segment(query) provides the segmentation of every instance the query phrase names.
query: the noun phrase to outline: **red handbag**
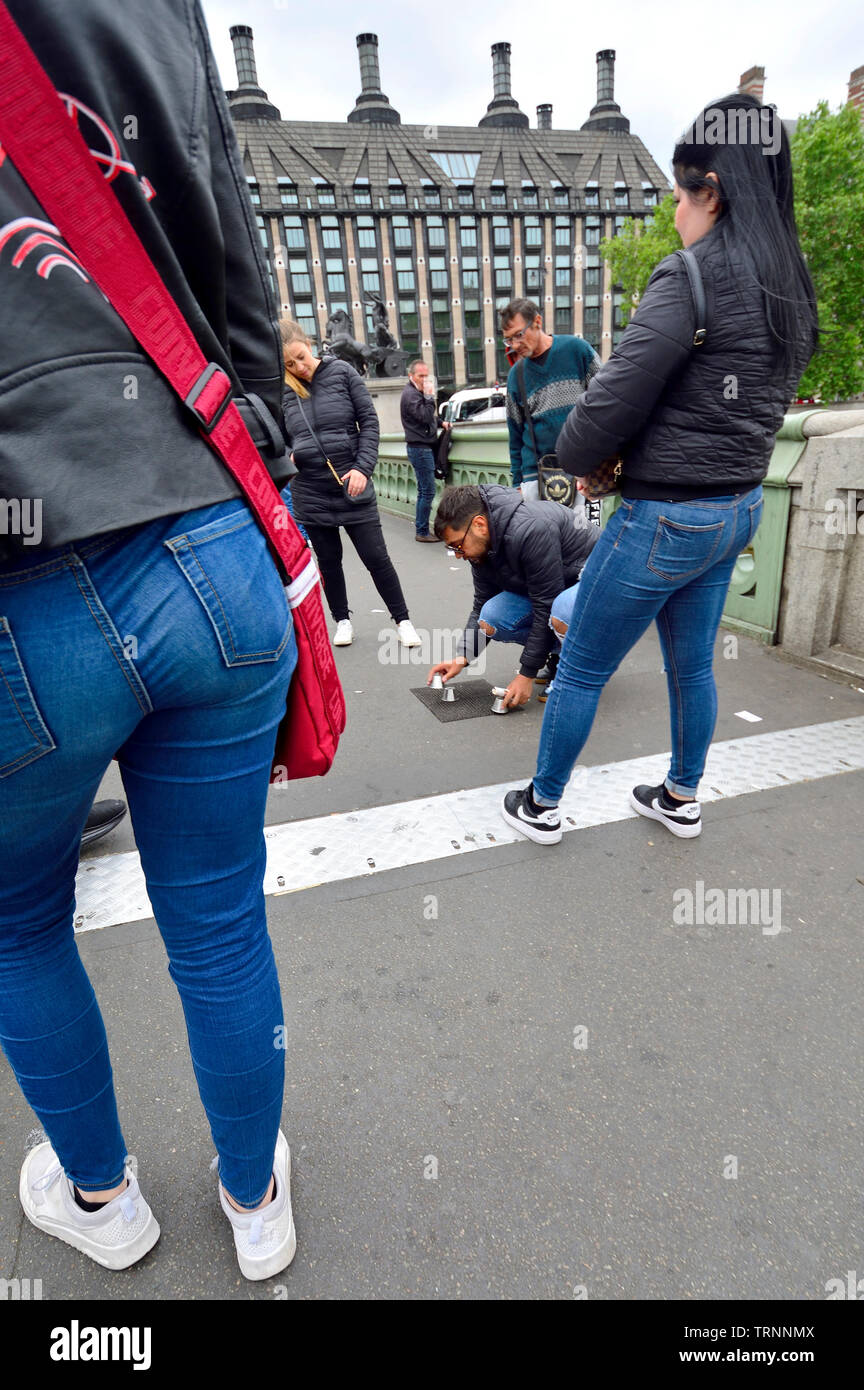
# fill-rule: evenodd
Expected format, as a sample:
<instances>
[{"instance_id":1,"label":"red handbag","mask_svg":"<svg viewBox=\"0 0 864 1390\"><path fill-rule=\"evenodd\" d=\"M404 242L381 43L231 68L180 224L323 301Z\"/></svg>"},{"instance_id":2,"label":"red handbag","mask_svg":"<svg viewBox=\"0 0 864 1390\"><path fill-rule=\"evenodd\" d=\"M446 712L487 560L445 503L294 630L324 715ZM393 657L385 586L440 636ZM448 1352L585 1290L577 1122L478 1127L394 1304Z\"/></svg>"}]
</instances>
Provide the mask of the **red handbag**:
<instances>
[{"instance_id":1,"label":"red handbag","mask_svg":"<svg viewBox=\"0 0 864 1390\"><path fill-rule=\"evenodd\" d=\"M0 141L18 171L88 273L195 418L199 431L234 477L287 574L287 596L292 609L298 656L285 715L278 732L270 781L279 782L326 773L331 766L346 719L346 708L326 625L315 563L263 462L232 398L233 384L222 367L207 360L51 82L5 5L0 2Z\"/></svg>"}]
</instances>

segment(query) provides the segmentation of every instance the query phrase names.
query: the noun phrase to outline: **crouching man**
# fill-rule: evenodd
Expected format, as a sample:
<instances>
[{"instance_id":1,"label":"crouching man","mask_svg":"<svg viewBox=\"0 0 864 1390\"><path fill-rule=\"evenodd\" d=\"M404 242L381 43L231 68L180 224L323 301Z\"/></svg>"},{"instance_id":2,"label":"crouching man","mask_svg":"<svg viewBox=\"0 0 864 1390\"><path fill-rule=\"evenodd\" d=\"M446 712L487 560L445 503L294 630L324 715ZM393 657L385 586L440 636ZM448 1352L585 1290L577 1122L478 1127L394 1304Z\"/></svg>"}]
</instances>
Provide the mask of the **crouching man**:
<instances>
[{"instance_id":1,"label":"crouching man","mask_svg":"<svg viewBox=\"0 0 864 1390\"><path fill-rule=\"evenodd\" d=\"M593 527L574 527L572 511L552 501L526 501L518 491L495 485L449 487L443 493L435 520L434 533L460 557L471 563L475 600L454 660L433 665L428 674L427 685L438 672L446 683L479 656L489 640L519 643L523 648L519 672L507 688L503 704L514 708L529 701L535 682L544 688L538 699L545 700L556 668L562 639L567 630L580 573L601 532Z\"/></svg>"}]
</instances>

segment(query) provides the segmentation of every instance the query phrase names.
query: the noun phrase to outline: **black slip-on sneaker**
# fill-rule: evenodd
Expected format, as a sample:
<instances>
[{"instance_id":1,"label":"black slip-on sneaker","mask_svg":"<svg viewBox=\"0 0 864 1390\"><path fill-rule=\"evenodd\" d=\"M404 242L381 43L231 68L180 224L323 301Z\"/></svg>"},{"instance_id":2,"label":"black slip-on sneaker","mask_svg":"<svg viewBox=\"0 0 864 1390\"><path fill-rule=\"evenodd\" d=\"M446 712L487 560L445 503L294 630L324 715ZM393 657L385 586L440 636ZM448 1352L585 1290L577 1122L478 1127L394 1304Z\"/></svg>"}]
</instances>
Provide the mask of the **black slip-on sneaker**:
<instances>
[{"instance_id":1,"label":"black slip-on sneaker","mask_svg":"<svg viewBox=\"0 0 864 1390\"><path fill-rule=\"evenodd\" d=\"M81 846L86 847L107 834L119 824L126 815L126 805L124 801L118 799L114 800L104 800L94 803L88 816L81 841Z\"/></svg>"},{"instance_id":2,"label":"black slip-on sneaker","mask_svg":"<svg viewBox=\"0 0 864 1390\"><path fill-rule=\"evenodd\" d=\"M533 783L525 788L511 791L506 794L503 803L501 813L505 821L529 838L540 844L557 844L562 838L561 823L557 807L540 807L533 802L532 791Z\"/></svg>"},{"instance_id":3,"label":"black slip-on sneaker","mask_svg":"<svg viewBox=\"0 0 864 1390\"><path fill-rule=\"evenodd\" d=\"M669 809L662 804L660 798L665 789L665 783L657 786L638 785L630 793L630 805L640 814L658 821L665 825L670 832L679 837L690 838L698 836L702 829L700 804L696 801L676 803L676 809Z\"/></svg>"}]
</instances>

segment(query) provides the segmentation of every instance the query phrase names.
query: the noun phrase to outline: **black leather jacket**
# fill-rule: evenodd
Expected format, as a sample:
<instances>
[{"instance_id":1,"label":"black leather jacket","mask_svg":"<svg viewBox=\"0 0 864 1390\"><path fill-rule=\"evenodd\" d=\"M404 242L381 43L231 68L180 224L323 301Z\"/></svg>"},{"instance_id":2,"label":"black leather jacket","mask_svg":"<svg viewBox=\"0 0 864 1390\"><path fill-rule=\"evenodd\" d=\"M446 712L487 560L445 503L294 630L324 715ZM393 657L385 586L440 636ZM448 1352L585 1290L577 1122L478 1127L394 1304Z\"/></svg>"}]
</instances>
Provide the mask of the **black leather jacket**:
<instances>
[{"instance_id":1,"label":"black leather jacket","mask_svg":"<svg viewBox=\"0 0 864 1390\"><path fill-rule=\"evenodd\" d=\"M558 440L558 460L565 469L576 475L588 474L606 457L623 454L622 494L663 496L747 490L761 482L767 470L775 437L810 354L804 350L793 373L783 376L775 368L763 293L755 279L755 268L727 222L721 218L707 234L691 245L701 271L706 297L707 339L701 347L694 347L695 310L685 266L678 255L667 256L655 269L636 312L613 355L601 367L569 415Z\"/></svg>"},{"instance_id":2,"label":"black leather jacket","mask_svg":"<svg viewBox=\"0 0 864 1390\"><path fill-rule=\"evenodd\" d=\"M8 0L9 9L52 81L77 113L78 126L206 355L230 373L238 393L256 393L277 422L281 416L282 366L276 314L234 130L197 0L149 0L148 5L95 0ZM237 496L237 485L198 433L192 419L93 282L60 263L42 278L38 250L13 260L44 214L7 156L0 166L0 498L42 498L42 547L49 547ZM275 481L284 482L292 473L277 425L273 425L278 442L265 457ZM21 539L0 533L0 561L11 558Z\"/></svg>"}]
</instances>

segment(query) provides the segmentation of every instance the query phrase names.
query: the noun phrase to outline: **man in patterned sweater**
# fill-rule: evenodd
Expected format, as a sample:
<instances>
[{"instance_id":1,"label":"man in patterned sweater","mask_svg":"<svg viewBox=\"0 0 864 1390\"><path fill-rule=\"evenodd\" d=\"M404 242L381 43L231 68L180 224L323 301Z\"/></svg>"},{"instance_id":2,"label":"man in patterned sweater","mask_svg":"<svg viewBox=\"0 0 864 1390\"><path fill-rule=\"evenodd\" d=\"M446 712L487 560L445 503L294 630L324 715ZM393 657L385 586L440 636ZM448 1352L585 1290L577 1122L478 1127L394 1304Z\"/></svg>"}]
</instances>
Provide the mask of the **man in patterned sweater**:
<instances>
[{"instance_id":1,"label":"man in patterned sweater","mask_svg":"<svg viewBox=\"0 0 864 1390\"><path fill-rule=\"evenodd\" d=\"M600 358L585 339L571 335L550 336L544 332L541 315L536 304L528 299L515 299L500 312L501 327L509 354L517 360L507 376L507 416L512 480L528 501L538 498L537 460L526 415L526 395L539 454L555 453L558 436L571 409L586 389L591 378L600 368ZM584 498L578 493L576 507L584 510ZM524 371L525 394L520 387L520 371Z\"/></svg>"}]
</instances>

